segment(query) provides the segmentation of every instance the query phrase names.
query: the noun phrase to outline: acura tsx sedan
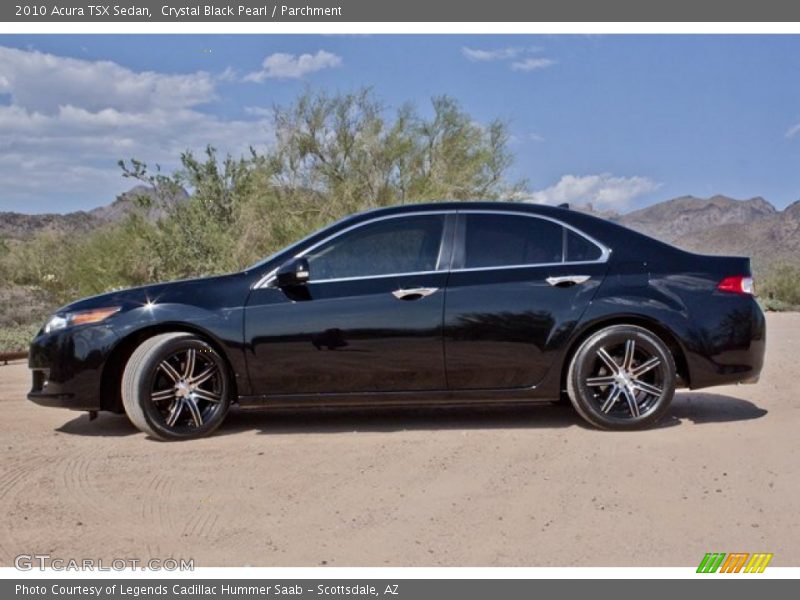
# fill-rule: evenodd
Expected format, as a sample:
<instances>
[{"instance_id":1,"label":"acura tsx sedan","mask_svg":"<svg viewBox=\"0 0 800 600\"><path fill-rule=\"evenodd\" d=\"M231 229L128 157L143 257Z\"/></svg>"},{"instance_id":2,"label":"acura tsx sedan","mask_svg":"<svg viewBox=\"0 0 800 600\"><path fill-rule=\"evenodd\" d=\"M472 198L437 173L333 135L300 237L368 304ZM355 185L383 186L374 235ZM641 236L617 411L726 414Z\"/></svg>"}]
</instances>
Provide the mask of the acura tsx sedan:
<instances>
[{"instance_id":1,"label":"acura tsx sedan","mask_svg":"<svg viewBox=\"0 0 800 600\"><path fill-rule=\"evenodd\" d=\"M562 207L493 202L409 204L349 216L238 273L158 284L94 296L62 307L48 320L31 344L29 363L34 380L28 398L39 404L88 411L124 412L139 429L158 439L188 439L212 433L222 422L231 405L284 407L447 405L548 402L568 397L578 414L599 428L623 430L650 427L667 411L676 387L696 388L758 381L765 350L765 318L754 297L749 258L694 255L607 221Z\"/></svg>"}]
</instances>

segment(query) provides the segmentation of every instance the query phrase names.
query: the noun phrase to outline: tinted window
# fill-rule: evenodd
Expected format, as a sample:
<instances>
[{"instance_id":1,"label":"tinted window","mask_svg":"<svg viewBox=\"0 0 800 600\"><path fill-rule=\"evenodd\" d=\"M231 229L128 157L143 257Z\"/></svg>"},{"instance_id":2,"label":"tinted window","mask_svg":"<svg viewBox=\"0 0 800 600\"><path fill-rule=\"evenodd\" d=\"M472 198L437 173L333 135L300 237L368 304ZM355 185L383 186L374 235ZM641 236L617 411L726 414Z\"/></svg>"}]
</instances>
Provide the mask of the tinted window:
<instances>
[{"instance_id":1,"label":"tinted window","mask_svg":"<svg viewBox=\"0 0 800 600\"><path fill-rule=\"evenodd\" d=\"M571 262L584 261L591 261L600 259L602 252L599 247L582 236L570 230L567 230L567 255L566 260Z\"/></svg>"},{"instance_id":2,"label":"tinted window","mask_svg":"<svg viewBox=\"0 0 800 600\"><path fill-rule=\"evenodd\" d=\"M466 214L465 268L493 267L562 262L563 248L563 227L548 220L523 216L483 214Z\"/></svg>"},{"instance_id":3,"label":"tinted window","mask_svg":"<svg viewBox=\"0 0 800 600\"><path fill-rule=\"evenodd\" d=\"M444 220L443 215L424 215L418 216L391 218L368 224L341 235L307 255L310 266L311 280L350 277L359 277L436 270Z\"/></svg>"}]
</instances>

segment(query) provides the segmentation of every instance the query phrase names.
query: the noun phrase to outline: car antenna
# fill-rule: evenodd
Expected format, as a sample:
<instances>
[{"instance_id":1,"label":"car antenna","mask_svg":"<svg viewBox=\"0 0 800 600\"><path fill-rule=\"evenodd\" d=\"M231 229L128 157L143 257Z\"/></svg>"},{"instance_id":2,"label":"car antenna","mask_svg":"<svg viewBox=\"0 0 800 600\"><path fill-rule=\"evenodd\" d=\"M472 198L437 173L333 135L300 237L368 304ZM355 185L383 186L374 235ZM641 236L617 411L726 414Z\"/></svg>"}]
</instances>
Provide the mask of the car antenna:
<instances>
[{"instance_id":1,"label":"car antenna","mask_svg":"<svg viewBox=\"0 0 800 600\"><path fill-rule=\"evenodd\" d=\"M568 210L570 208L569 203L565 203L567 202L559 204L556 207L566 209Z\"/></svg>"}]
</instances>

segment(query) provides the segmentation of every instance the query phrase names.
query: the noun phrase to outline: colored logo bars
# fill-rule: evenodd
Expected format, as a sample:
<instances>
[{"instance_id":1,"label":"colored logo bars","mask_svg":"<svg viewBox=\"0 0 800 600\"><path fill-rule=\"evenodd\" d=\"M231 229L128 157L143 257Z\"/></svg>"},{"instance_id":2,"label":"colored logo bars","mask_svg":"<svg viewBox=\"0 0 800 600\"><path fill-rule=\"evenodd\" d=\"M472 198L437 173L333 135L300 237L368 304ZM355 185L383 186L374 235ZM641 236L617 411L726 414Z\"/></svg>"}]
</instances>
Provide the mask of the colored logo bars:
<instances>
[{"instance_id":1,"label":"colored logo bars","mask_svg":"<svg viewBox=\"0 0 800 600\"><path fill-rule=\"evenodd\" d=\"M726 555L726 553L706 553L695 572L700 573L737 573L741 572L748 573L763 573L773 557L773 553L731 553Z\"/></svg>"}]
</instances>

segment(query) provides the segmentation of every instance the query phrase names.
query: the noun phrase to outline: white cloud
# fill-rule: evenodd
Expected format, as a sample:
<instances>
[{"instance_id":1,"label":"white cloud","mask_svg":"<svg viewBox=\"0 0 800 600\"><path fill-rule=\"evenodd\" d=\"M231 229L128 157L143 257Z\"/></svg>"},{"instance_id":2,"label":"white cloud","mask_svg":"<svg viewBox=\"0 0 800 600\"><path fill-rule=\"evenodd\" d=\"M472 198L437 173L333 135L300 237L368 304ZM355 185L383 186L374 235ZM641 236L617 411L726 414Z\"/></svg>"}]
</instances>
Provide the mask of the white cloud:
<instances>
[{"instance_id":1,"label":"white cloud","mask_svg":"<svg viewBox=\"0 0 800 600\"><path fill-rule=\"evenodd\" d=\"M151 164L159 163L167 170L176 167L181 153L186 150L201 151L209 143L223 153L241 154L250 146L263 147L269 138L270 121L257 113L250 119L228 120L203 111L199 106L215 99L218 79L206 73L166 74L147 71L137 72L110 61L91 61L0 47L0 94L7 94L11 102L0 105L0 179L4 187L0 210L24 210L31 212L76 210L108 202L133 184L122 178L116 163L118 159L139 158Z\"/></svg>"},{"instance_id":2,"label":"white cloud","mask_svg":"<svg viewBox=\"0 0 800 600\"><path fill-rule=\"evenodd\" d=\"M244 81L255 82L261 82L270 78L301 78L307 74L330 68L339 67L342 63L341 57L327 51L321 50L314 54L307 54L296 55L285 53L276 53L268 56L262 61L262 70L249 73L244 77Z\"/></svg>"},{"instance_id":3,"label":"white cloud","mask_svg":"<svg viewBox=\"0 0 800 600\"><path fill-rule=\"evenodd\" d=\"M512 59L519 55L522 49L515 47L509 47L489 50L479 49L475 49L467 47L462 47L461 51L463 55L471 61L479 62L483 62Z\"/></svg>"},{"instance_id":4,"label":"white cloud","mask_svg":"<svg viewBox=\"0 0 800 600\"><path fill-rule=\"evenodd\" d=\"M792 126L786 131L785 136L785 137L790 139L796 137L799 133L800 135L800 123L799 123Z\"/></svg>"},{"instance_id":5,"label":"white cloud","mask_svg":"<svg viewBox=\"0 0 800 600\"><path fill-rule=\"evenodd\" d=\"M552 58L528 56L531 54L541 52L543 48L535 47L510 47L490 49L478 49L466 47L462 47L461 52L468 59L473 62L512 61L510 66L511 70L527 72L543 69L554 65L558 62Z\"/></svg>"},{"instance_id":6,"label":"white cloud","mask_svg":"<svg viewBox=\"0 0 800 600\"><path fill-rule=\"evenodd\" d=\"M248 106L243 109L246 114L264 118L271 118L273 115L273 109L271 108L259 106Z\"/></svg>"},{"instance_id":7,"label":"white cloud","mask_svg":"<svg viewBox=\"0 0 800 600\"><path fill-rule=\"evenodd\" d=\"M509 137L509 142L513 144L520 144L528 142L540 143L546 141L546 138L542 135L536 132L529 132L525 133L512 133Z\"/></svg>"},{"instance_id":8,"label":"white cloud","mask_svg":"<svg viewBox=\"0 0 800 600\"><path fill-rule=\"evenodd\" d=\"M241 120L225 120L193 110L157 110L144 113L126 113L111 109L95 112L75 107L63 107L55 116L28 112L16 106L0 106L0 179L5 184L0 210L10 210L5 202L14 202L15 208L35 212L72 210L107 203L117 194L131 186L131 182L123 179L115 161L119 159L139 158L153 165L157 163L168 170L178 167L179 155L187 149L200 152L210 143L222 153L230 152L236 155L246 152L249 145L263 147L269 138L270 123L267 119Z\"/></svg>"},{"instance_id":9,"label":"white cloud","mask_svg":"<svg viewBox=\"0 0 800 600\"><path fill-rule=\"evenodd\" d=\"M237 70L230 66L228 66L224 71L217 76L217 81L227 82L231 82L239 80L239 74Z\"/></svg>"},{"instance_id":10,"label":"white cloud","mask_svg":"<svg viewBox=\"0 0 800 600\"><path fill-rule=\"evenodd\" d=\"M536 203L555 205L565 202L583 204L591 202L595 207L607 209L624 209L635 199L643 195L658 190L660 184L646 177L639 176L625 177L620 177L606 173L582 176L572 175L564 175L556 184L545 189L533 192L528 199Z\"/></svg>"},{"instance_id":11,"label":"white cloud","mask_svg":"<svg viewBox=\"0 0 800 600\"><path fill-rule=\"evenodd\" d=\"M210 102L215 98L214 81L210 74L203 72L188 74L165 74L148 71L136 72L110 61L92 61L57 56L36 51L28 51L0 46L0 93L9 94L13 104L33 111L51 114L57 112L60 106L72 105L91 110L112 109L142 112L153 109L169 109L195 106Z\"/></svg>"},{"instance_id":12,"label":"white cloud","mask_svg":"<svg viewBox=\"0 0 800 600\"><path fill-rule=\"evenodd\" d=\"M557 61L548 58L529 57L512 63L511 70L528 72L536 70L544 69L556 64Z\"/></svg>"}]
</instances>

